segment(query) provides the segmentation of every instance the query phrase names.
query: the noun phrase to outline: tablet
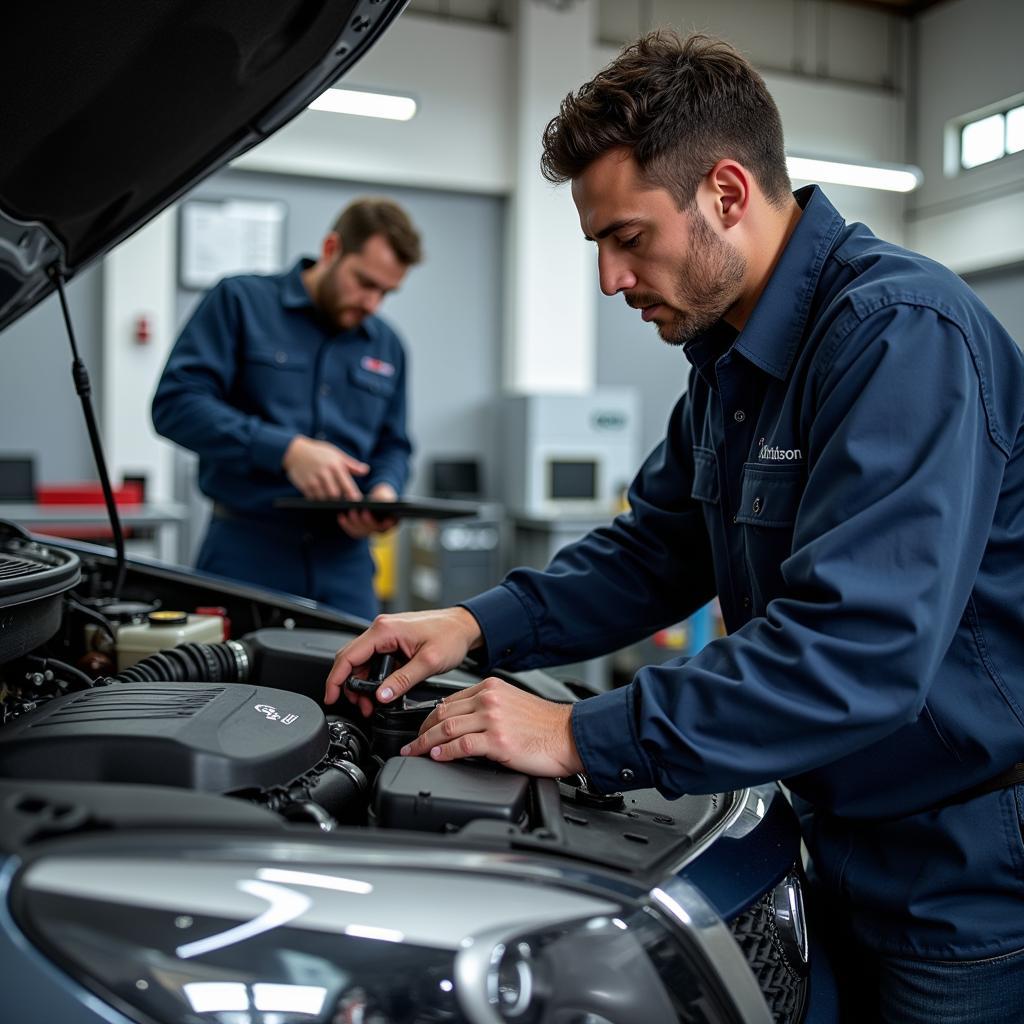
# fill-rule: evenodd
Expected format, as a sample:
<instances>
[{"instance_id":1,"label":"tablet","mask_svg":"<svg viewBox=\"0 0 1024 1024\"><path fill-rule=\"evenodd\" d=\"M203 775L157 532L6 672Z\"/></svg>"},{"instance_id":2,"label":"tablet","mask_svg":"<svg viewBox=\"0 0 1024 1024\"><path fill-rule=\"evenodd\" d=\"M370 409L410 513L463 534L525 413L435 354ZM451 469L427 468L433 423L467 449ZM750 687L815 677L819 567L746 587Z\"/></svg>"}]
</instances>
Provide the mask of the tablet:
<instances>
[{"instance_id":1,"label":"tablet","mask_svg":"<svg viewBox=\"0 0 1024 1024\"><path fill-rule=\"evenodd\" d=\"M478 516L481 508L477 503L450 500L413 497L401 498L395 501L338 499L314 500L296 496L276 499L274 503L275 508L314 512L338 513L354 509L367 509L378 519L397 518L419 518L442 519Z\"/></svg>"}]
</instances>

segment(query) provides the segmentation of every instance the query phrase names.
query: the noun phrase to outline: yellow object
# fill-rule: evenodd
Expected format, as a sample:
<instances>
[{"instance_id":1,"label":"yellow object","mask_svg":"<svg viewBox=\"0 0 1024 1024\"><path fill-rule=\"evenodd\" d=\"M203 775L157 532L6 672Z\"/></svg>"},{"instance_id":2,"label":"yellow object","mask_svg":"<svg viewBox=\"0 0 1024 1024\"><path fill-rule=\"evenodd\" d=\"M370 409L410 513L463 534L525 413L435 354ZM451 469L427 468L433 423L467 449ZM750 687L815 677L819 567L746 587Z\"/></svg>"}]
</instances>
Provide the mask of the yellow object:
<instances>
[{"instance_id":1,"label":"yellow object","mask_svg":"<svg viewBox=\"0 0 1024 1024\"><path fill-rule=\"evenodd\" d=\"M373 582L375 595L379 601L386 602L395 599L396 587L398 552L398 529L395 528L384 533L373 533L370 538L370 549L376 568Z\"/></svg>"}]
</instances>

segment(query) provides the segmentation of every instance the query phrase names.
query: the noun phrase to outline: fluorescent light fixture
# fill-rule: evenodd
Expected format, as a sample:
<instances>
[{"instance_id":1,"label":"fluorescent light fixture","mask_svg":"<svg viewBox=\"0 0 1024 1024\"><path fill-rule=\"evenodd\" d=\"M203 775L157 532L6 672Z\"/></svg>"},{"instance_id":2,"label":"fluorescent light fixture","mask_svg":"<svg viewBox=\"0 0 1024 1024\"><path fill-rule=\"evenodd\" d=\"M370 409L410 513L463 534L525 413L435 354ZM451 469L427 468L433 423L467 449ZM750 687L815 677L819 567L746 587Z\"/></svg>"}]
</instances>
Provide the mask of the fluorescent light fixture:
<instances>
[{"instance_id":1,"label":"fluorescent light fixture","mask_svg":"<svg viewBox=\"0 0 1024 1024\"><path fill-rule=\"evenodd\" d=\"M416 100L407 96L344 88L330 88L309 104L309 109L328 112L404 121L408 121L415 115L417 108Z\"/></svg>"},{"instance_id":2,"label":"fluorescent light fixture","mask_svg":"<svg viewBox=\"0 0 1024 1024\"><path fill-rule=\"evenodd\" d=\"M911 165L887 165L883 164L869 165L789 155L786 160L791 177L807 181L813 181L900 192L910 192L921 184L923 177L919 169Z\"/></svg>"},{"instance_id":3,"label":"fluorescent light fixture","mask_svg":"<svg viewBox=\"0 0 1024 1024\"><path fill-rule=\"evenodd\" d=\"M1008 155L1024 150L1024 104L1006 112L1006 151Z\"/></svg>"}]
</instances>

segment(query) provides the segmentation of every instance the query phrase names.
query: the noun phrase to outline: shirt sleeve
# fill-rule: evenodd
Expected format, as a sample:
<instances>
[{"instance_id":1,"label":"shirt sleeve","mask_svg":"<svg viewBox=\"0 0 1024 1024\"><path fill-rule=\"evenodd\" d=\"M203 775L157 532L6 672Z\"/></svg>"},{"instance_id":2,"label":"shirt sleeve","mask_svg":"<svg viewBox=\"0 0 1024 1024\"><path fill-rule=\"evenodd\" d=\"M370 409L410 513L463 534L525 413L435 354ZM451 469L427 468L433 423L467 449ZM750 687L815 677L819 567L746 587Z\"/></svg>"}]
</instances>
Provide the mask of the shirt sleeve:
<instances>
[{"instance_id":1,"label":"shirt sleeve","mask_svg":"<svg viewBox=\"0 0 1024 1024\"><path fill-rule=\"evenodd\" d=\"M294 430L264 421L257 416L239 410L228 400L238 371L237 358L241 320L230 280L220 282L203 299L179 336L169 357L152 402L152 420L158 433L208 459L239 464L281 474L284 453L295 434Z\"/></svg>"},{"instance_id":2,"label":"shirt sleeve","mask_svg":"<svg viewBox=\"0 0 1024 1024\"><path fill-rule=\"evenodd\" d=\"M628 496L630 511L617 517L610 526L593 531L579 541L560 550L544 571L523 568L512 571L501 585L463 604L480 623L490 664L515 670L569 662L610 652L688 616L715 595L710 543L699 502L692 498L693 464L688 398L684 395L673 410L666 438L650 455L631 485Z\"/></svg>"},{"instance_id":3,"label":"shirt sleeve","mask_svg":"<svg viewBox=\"0 0 1024 1024\"><path fill-rule=\"evenodd\" d=\"M797 510L792 551L781 567L786 593L767 604L766 612L686 661L641 669L628 687L575 705L572 724L580 754L595 785L606 790L656 785L664 794L713 792L785 778L823 766L882 739L919 716L935 674L967 606L988 537L1008 454L990 428L985 392L972 358L971 345L958 326L930 308L903 304L881 308L827 339L812 377L807 486Z\"/></svg>"},{"instance_id":4,"label":"shirt sleeve","mask_svg":"<svg viewBox=\"0 0 1024 1024\"><path fill-rule=\"evenodd\" d=\"M396 337L395 342L400 355L396 377L396 383L379 433L372 452L367 460L371 467L366 482L362 485L367 492L378 483L390 483L399 495L403 491L409 475L409 464L413 448L407 432L407 356Z\"/></svg>"}]
</instances>

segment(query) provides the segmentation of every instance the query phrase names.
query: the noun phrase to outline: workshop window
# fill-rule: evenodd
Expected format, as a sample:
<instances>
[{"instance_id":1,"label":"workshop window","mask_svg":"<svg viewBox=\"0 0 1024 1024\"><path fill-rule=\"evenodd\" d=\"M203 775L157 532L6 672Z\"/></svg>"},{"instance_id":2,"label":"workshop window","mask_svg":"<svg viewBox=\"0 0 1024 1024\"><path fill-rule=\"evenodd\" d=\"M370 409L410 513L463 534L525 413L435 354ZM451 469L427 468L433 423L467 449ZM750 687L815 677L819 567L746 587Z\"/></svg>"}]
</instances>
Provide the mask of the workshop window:
<instances>
[{"instance_id":1,"label":"workshop window","mask_svg":"<svg viewBox=\"0 0 1024 1024\"><path fill-rule=\"evenodd\" d=\"M1016 106L963 123L960 132L960 167L967 170L1024 150L1024 103Z\"/></svg>"}]
</instances>

